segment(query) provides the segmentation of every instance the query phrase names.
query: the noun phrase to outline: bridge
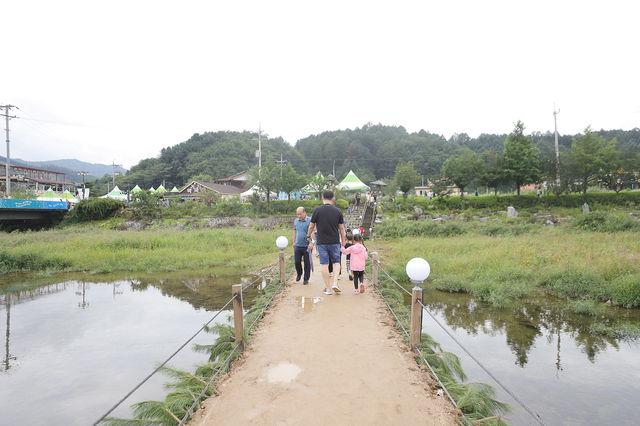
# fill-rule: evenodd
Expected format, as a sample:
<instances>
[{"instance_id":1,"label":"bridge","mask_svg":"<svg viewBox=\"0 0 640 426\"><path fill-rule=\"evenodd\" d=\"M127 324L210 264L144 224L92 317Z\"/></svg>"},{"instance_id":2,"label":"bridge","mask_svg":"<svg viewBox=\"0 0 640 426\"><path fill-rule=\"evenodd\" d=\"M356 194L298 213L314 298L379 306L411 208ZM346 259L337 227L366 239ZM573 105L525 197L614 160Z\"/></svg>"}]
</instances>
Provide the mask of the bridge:
<instances>
[{"instance_id":1,"label":"bridge","mask_svg":"<svg viewBox=\"0 0 640 426\"><path fill-rule=\"evenodd\" d=\"M49 224L62 218L69 208L68 203L64 201L49 201L31 200L9 199L0 199L0 224L17 226L21 224Z\"/></svg>"}]
</instances>

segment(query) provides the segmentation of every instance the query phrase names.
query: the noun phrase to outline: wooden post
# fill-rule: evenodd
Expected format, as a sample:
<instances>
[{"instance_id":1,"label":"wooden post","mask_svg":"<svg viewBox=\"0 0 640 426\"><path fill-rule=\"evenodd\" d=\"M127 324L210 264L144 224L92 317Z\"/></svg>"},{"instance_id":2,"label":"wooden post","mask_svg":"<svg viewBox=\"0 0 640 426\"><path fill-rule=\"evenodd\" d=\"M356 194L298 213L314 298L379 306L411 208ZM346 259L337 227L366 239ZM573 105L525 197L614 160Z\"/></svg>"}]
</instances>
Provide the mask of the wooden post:
<instances>
[{"instance_id":1,"label":"wooden post","mask_svg":"<svg viewBox=\"0 0 640 426\"><path fill-rule=\"evenodd\" d=\"M379 256L377 252L372 252L371 256L372 258L372 283L374 287L378 287L378 276L379 260Z\"/></svg>"},{"instance_id":2,"label":"wooden post","mask_svg":"<svg viewBox=\"0 0 640 426\"><path fill-rule=\"evenodd\" d=\"M279 256L280 275L280 279L282 283L285 283L286 279L285 272L285 254L283 250L281 250Z\"/></svg>"},{"instance_id":3,"label":"wooden post","mask_svg":"<svg viewBox=\"0 0 640 426\"><path fill-rule=\"evenodd\" d=\"M423 310L421 304L417 302L422 300L423 290L415 286L412 292L411 313L410 336L410 344L411 348L420 347L421 334L422 324L422 318Z\"/></svg>"},{"instance_id":4,"label":"wooden post","mask_svg":"<svg viewBox=\"0 0 640 426\"><path fill-rule=\"evenodd\" d=\"M244 350L243 333L244 328L243 321L243 311L242 288L242 284L236 284L232 286L232 295L237 296L233 301L234 314L235 336L235 343L241 342L240 349Z\"/></svg>"}]
</instances>

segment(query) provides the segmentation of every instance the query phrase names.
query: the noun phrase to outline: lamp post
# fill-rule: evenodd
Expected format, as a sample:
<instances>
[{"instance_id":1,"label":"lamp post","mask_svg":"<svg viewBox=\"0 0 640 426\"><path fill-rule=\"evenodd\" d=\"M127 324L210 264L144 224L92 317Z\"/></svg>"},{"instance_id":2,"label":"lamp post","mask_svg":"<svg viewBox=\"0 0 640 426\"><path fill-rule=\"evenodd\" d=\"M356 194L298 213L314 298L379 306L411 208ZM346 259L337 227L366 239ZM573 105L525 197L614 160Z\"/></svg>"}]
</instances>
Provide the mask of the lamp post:
<instances>
[{"instance_id":1,"label":"lamp post","mask_svg":"<svg viewBox=\"0 0 640 426\"><path fill-rule=\"evenodd\" d=\"M285 273L285 259L284 250L288 245L288 239L283 236L279 236L276 240L276 245L280 251L279 255L280 275L280 279L283 284L286 280Z\"/></svg>"},{"instance_id":2,"label":"lamp post","mask_svg":"<svg viewBox=\"0 0 640 426\"><path fill-rule=\"evenodd\" d=\"M406 264L406 272L414 286L412 290L411 315L410 336L410 344L411 348L419 347L420 343L422 327L422 318L423 310L421 305L423 292L420 286L430 273L430 265L424 258L413 258Z\"/></svg>"}]
</instances>

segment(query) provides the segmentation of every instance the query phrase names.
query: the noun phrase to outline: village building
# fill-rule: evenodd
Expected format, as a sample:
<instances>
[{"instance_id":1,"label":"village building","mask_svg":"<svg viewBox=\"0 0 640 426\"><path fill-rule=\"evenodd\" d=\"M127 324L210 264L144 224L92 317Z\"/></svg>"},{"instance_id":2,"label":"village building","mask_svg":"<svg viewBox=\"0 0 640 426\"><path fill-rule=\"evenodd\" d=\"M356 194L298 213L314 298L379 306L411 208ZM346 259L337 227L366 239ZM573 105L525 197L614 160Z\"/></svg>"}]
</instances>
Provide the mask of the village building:
<instances>
[{"instance_id":1,"label":"village building","mask_svg":"<svg viewBox=\"0 0 640 426\"><path fill-rule=\"evenodd\" d=\"M228 177L219 179L215 179L215 184L224 185L228 185L245 190L244 189L248 186L248 182L252 179L248 171L244 171L239 173L238 173Z\"/></svg>"},{"instance_id":2,"label":"village building","mask_svg":"<svg viewBox=\"0 0 640 426\"><path fill-rule=\"evenodd\" d=\"M201 199L214 194L224 199L239 198L241 194L244 190L232 184L223 184L197 181L193 181L185 186L180 192L174 195L179 196L186 200L189 199Z\"/></svg>"}]
</instances>

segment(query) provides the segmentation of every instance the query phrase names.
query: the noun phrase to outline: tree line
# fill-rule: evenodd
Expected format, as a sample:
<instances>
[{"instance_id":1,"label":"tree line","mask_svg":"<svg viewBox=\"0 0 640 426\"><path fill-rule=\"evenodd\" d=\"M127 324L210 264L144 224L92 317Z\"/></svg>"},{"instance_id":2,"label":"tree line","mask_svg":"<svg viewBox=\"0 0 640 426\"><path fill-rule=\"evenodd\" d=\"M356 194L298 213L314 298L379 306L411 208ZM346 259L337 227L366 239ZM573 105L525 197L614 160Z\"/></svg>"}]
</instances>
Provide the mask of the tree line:
<instances>
[{"instance_id":1,"label":"tree line","mask_svg":"<svg viewBox=\"0 0 640 426\"><path fill-rule=\"evenodd\" d=\"M391 126L366 124L360 128L326 132L301 139L293 146L279 137L262 136L262 149L263 167L277 166L277 174L284 173L293 177L292 171L308 181L319 172L325 176L333 173L339 180L352 169L366 184L378 178L390 183L398 183L395 178L399 167L411 165L415 174L412 185L419 184L422 180L439 184L445 179L462 188L481 185L496 189L519 188L528 183L546 181L557 191L575 191L578 187L583 190L597 179L616 190L619 178L626 186L633 180L633 173L639 171L640 129L624 130L593 131L588 128L579 135L563 135L559 136L560 162L560 185L555 184L558 165L556 161L553 132L525 134L525 125L518 121L510 134L483 134L474 139L463 133L448 138L422 130L410 133L401 126ZM220 131L195 134L185 142L162 149L159 156L142 160L125 175L115 177L116 184L125 190L136 185L146 189L164 183L166 188L183 186L193 180L211 181L250 169L257 165L258 133ZM105 193L112 177L106 176L93 184L95 194Z\"/></svg>"}]
</instances>

